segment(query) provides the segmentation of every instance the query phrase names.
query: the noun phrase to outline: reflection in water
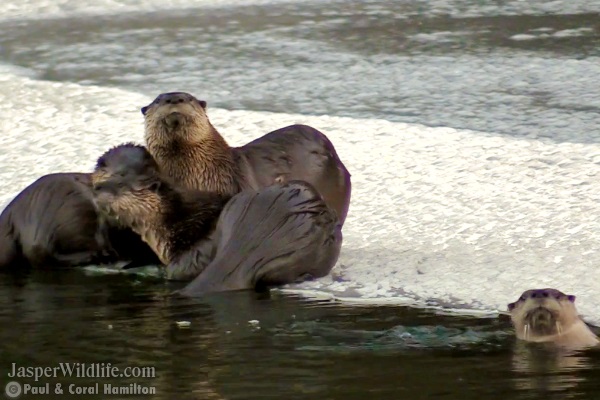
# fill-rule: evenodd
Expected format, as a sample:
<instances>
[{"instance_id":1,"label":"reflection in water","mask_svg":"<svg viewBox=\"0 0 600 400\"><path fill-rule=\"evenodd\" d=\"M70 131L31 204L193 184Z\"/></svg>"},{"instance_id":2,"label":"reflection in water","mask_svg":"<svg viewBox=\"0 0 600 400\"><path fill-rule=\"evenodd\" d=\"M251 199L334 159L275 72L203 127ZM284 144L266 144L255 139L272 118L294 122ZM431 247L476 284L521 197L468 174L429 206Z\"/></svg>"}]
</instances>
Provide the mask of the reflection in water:
<instances>
[{"instance_id":1,"label":"reflection in water","mask_svg":"<svg viewBox=\"0 0 600 400\"><path fill-rule=\"evenodd\" d=\"M582 392L580 388L586 377L580 371L594 368L591 357L585 352L569 351L555 347L547 343L526 343L522 341L517 341L514 347L512 363L513 371L517 373L513 381L515 387L520 390L524 390L547 394L551 398L581 398Z\"/></svg>"},{"instance_id":2,"label":"reflection in water","mask_svg":"<svg viewBox=\"0 0 600 400\"><path fill-rule=\"evenodd\" d=\"M480 351L485 351L485 347L495 347L500 346L500 340L510 334L500 331L487 331L478 327L450 328L438 325L434 326L426 325L408 327L402 326L396 326L384 331L362 330L340 330L336 328L327 326L319 321L293 323L287 330L275 331L276 335L284 335L292 334L304 337L306 342L317 342L317 343L300 347L299 350L325 351L343 352L347 353L357 351L384 352L417 349L453 348L460 349L476 348ZM335 345L330 345L331 341L335 341Z\"/></svg>"},{"instance_id":3,"label":"reflection in water","mask_svg":"<svg viewBox=\"0 0 600 400\"><path fill-rule=\"evenodd\" d=\"M511 349L514 337L507 318L472 318L452 317L404 307L345 306L334 301L313 301L272 291L260 294L247 291L217 294L197 299L172 298L167 295L178 286L165 283L160 277L131 274L90 274L80 271L39 272L17 279L4 275L0 281L0 339L0 376L7 376L13 362L23 366L52 366L60 362L107 363L123 368L129 366L154 366L156 378L118 378L106 379L57 377L46 381L87 385L109 383L120 386L132 383L156 387L156 399L261 399L283 394L290 399L363 399L375 391L380 398L443 398L459 400L478 400L525 399L536 393L564 393L568 388L571 398L585 399L598 390L598 382L585 374L597 374L600 361L582 354L574 358L558 358L550 353L533 352L527 347ZM188 328L178 327L177 321L190 321ZM103 399L103 395L85 397Z\"/></svg>"}]
</instances>

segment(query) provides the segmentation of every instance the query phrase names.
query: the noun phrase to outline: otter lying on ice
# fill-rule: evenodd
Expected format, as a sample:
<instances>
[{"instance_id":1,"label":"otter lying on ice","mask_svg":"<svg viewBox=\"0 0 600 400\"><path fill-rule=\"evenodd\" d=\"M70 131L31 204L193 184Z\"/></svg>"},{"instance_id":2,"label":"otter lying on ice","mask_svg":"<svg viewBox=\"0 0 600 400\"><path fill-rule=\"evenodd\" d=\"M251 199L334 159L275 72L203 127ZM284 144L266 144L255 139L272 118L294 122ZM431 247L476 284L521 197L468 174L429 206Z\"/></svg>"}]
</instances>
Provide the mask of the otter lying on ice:
<instances>
[{"instance_id":1,"label":"otter lying on ice","mask_svg":"<svg viewBox=\"0 0 600 400\"><path fill-rule=\"evenodd\" d=\"M315 188L325 201L337 214L339 221L343 225L347 215L351 193L351 181L349 172L339 158L333 145L325 135L314 128L304 125L291 125L269 133L241 147L231 147L210 122L206 112L207 103L187 93L175 92L161 94L150 104L141 109L144 116L146 146L164 173L177 183L191 189L213 191L227 195L233 195L244 189L258 190L273 184L297 180L306 181Z\"/></svg>"},{"instance_id":2,"label":"otter lying on ice","mask_svg":"<svg viewBox=\"0 0 600 400\"><path fill-rule=\"evenodd\" d=\"M95 186L95 200L102 211L139 234L150 246L166 266L170 279L194 280L179 292L184 295L195 296L210 292L275 286L325 276L331 271L339 256L342 240L341 226L334 211L327 206L320 195L310 184L300 181L291 181L284 184L276 184L257 190L246 190L234 196L183 188L159 172L159 167L148 152L144 157L135 156L136 167L122 173L110 172L110 178L104 179Z\"/></svg>"}]
</instances>

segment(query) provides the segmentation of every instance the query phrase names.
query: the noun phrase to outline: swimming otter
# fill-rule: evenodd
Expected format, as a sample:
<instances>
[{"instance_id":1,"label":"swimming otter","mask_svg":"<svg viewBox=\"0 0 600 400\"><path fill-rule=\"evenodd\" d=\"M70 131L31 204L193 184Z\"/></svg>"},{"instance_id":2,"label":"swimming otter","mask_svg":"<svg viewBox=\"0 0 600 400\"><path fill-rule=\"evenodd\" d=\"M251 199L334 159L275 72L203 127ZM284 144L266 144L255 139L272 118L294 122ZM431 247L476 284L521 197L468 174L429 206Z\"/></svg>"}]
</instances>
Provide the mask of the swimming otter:
<instances>
[{"instance_id":1,"label":"swimming otter","mask_svg":"<svg viewBox=\"0 0 600 400\"><path fill-rule=\"evenodd\" d=\"M579 316L575 304L575 296L565 294L557 289L548 288L544 289L533 289L525 291L516 302L508 304L508 308L518 339L533 342L551 342L564 347L584 347L596 345L600 343L597 337Z\"/></svg>"},{"instance_id":2,"label":"swimming otter","mask_svg":"<svg viewBox=\"0 0 600 400\"><path fill-rule=\"evenodd\" d=\"M102 210L133 229L149 244L167 266L167 278L174 280L194 280L179 293L184 295L195 296L214 291L268 287L326 275L334 265L339 255L342 240L341 227L334 212L327 206L314 188L305 182L296 181L271 186L258 191L244 191L230 198L226 195L183 188L161 173L153 164L148 155L135 169L144 173L124 175L115 174L95 187L96 202Z\"/></svg>"},{"instance_id":3,"label":"swimming otter","mask_svg":"<svg viewBox=\"0 0 600 400\"><path fill-rule=\"evenodd\" d=\"M206 112L207 103L185 92L161 93L152 103L141 108L145 123L145 140L148 149L165 173L179 184L191 189L214 191L228 195L233 195L244 189L260 189L275 183L281 183L293 180L303 180L315 187L329 206L335 210L342 226L346 218L351 194L351 181L349 173L339 158L333 145L325 135L314 128L304 125L291 125L269 133L241 147L231 147L210 122Z\"/></svg>"},{"instance_id":4,"label":"swimming otter","mask_svg":"<svg viewBox=\"0 0 600 400\"><path fill-rule=\"evenodd\" d=\"M150 248L132 230L112 225L99 215L93 200L91 173L56 173L43 176L27 187L9 203L0 216L0 270L30 268L52 268L114 263L120 261L130 261L129 267L155 264L160 262ZM119 159L119 166L127 165L124 159Z\"/></svg>"}]
</instances>

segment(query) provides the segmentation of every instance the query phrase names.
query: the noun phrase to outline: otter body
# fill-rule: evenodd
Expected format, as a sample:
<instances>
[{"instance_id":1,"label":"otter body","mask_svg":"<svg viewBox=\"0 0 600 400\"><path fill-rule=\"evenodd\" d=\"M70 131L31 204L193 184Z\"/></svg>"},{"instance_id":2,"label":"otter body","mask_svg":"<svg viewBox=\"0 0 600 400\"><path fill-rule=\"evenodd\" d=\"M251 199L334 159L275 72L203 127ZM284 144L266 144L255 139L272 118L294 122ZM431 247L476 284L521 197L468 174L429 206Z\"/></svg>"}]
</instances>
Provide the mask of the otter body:
<instances>
[{"instance_id":1,"label":"otter body","mask_svg":"<svg viewBox=\"0 0 600 400\"><path fill-rule=\"evenodd\" d=\"M90 182L89 174L59 173L44 176L35 181L18 195L6 208L0 217L0 266L5 267L15 266L50 267L75 266L108 261L116 258L116 252L111 248L108 231L97 217L88 186Z\"/></svg>"},{"instance_id":2,"label":"otter body","mask_svg":"<svg viewBox=\"0 0 600 400\"><path fill-rule=\"evenodd\" d=\"M0 269L27 268L48 268L71 267L93 264L113 263L122 260L138 260L142 265L153 260L152 254L142 248L143 244L132 232L108 226L104 220L98 216L92 197L90 175L82 173L60 173L47 175L38 179L18 195L6 208L0 217Z\"/></svg>"},{"instance_id":3,"label":"otter body","mask_svg":"<svg viewBox=\"0 0 600 400\"><path fill-rule=\"evenodd\" d=\"M296 282L327 275L338 259L342 241L341 226L335 214L325 203L318 192L306 182L294 181L284 184L276 184L258 191L244 191L232 197L216 193L186 189L172 183L172 179L163 175L149 156L140 161L140 166L133 169L144 173L116 174L95 187L95 199L102 212L130 227L145 239L167 267L167 277L173 280L194 280L178 293L189 296L196 296L216 291L258 288Z\"/></svg>"},{"instance_id":4,"label":"otter body","mask_svg":"<svg viewBox=\"0 0 600 400\"><path fill-rule=\"evenodd\" d=\"M0 270L25 267L46 268L84 266L82 265L113 263L120 261L130 261L130 266L137 266L155 264L159 261L149 247L131 230L111 223L99 215L93 200L92 183L93 175L88 173L56 173L43 176L27 187L9 203L0 216ZM119 160L121 165L125 164L123 160Z\"/></svg>"},{"instance_id":5,"label":"otter body","mask_svg":"<svg viewBox=\"0 0 600 400\"><path fill-rule=\"evenodd\" d=\"M157 164L146 150L144 157L138 158L138 165L121 174L117 174L94 185L96 203L103 214L136 232L152 249L164 265L178 265L177 273L169 276L173 279L191 280L203 270L212 258L212 245L211 236L219 216L229 197L218 193L189 190L173 184L170 178L162 177ZM191 261L191 255L195 255L195 261ZM206 253L201 252L206 249Z\"/></svg>"},{"instance_id":6,"label":"otter body","mask_svg":"<svg viewBox=\"0 0 600 400\"><path fill-rule=\"evenodd\" d=\"M339 258L342 242L341 226L336 215L327 205L314 187L303 181L291 181L283 184L275 184L257 191L245 191L234 196L226 206L221 215L214 235L216 246L215 257L205 270L187 286L180 291L184 296L196 296L215 291L270 287L309 280L327 276Z\"/></svg>"},{"instance_id":7,"label":"otter body","mask_svg":"<svg viewBox=\"0 0 600 400\"><path fill-rule=\"evenodd\" d=\"M233 195L245 189L259 190L273 184L302 179L312 185L335 212L342 225L347 215L351 192L350 174L338 156L333 145L323 133L307 125L292 125L272 132L241 147L230 147L224 139L210 122L206 113L206 101L198 100L187 92L162 93L150 104L142 108L145 121L145 138L148 149L164 172L178 183L187 188L212 191L228 195Z\"/></svg>"},{"instance_id":8,"label":"otter body","mask_svg":"<svg viewBox=\"0 0 600 400\"><path fill-rule=\"evenodd\" d=\"M525 291L516 302L508 304L508 309L518 338L525 341L536 342L549 342L565 347L574 348L594 346L600 343L598 337L594 334L580 317L574 303L575 296L565 294L557 289L547 288L545 289L533 289Z\"/></svg>"}]
</instances>

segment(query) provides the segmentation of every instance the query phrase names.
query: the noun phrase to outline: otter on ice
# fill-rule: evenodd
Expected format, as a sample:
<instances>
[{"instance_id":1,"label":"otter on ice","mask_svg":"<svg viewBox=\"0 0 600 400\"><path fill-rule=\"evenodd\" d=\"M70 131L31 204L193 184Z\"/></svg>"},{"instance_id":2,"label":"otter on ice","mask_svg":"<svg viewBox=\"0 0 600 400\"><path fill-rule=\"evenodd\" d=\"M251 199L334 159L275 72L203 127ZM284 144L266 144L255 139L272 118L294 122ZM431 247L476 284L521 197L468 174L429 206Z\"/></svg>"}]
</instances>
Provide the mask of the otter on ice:
<instances>
[{"instance_id":1,"label":"otter on ice","mask_svg":"<svg viewBox=\"0 0 600 400\"><path fill-rule=\"evenodd\" d=\"M93 264L107 264L119 261L130 261L129 267L157 264L159 261L153 251L142 241L140 237L129 229L116 225L99 214L93 200L92 181L99 178L99 170L107 169L114 161L118 161L119 168L130 169L129 160L119 156L121 148L134 148L130 143L110 150L100 158L94 175L87 173L58 173L42 176L27 187L9 203L0 216L0 270L30 268L45 268L72 267Z\"/></svg>"},{"instance_id":2,"label":"otter on ice","mask_svg":"<svg viewBox=\"0 0 600 400\"><path fill-rule=\"evenodd\" d=\"M115 174L94 187L96 202L101 209L138 233L153 249L167 267L168 278L176 280L194 280L178 293L183 295L196 296L215 291L236 290L267 287L321 277L329 273L337 261L342 243L341 226L335 214L326 204L314 188L305 182L296 181L269 186L258 191L246 190L232 197L215 193L183 188L172 183L172 179L161 174L148 153L133 169L143 173Z\"/></svg>"},{"instance_id":3,"label":"otter on ice","mask_svg":"<svg viewBox=\"0 0 600 400\"><path fill-rule=\"evenodd\" d=\"M522 340L533 342L551 342L564 347L575 348L594 346L600 343L599 339L590 329L580 317L575 306L575 296L565 294L557 289L546 288L544 289L533 289L525 291L516 302L508 304L508 310L518 338Z\"/></svg>"},{"instance_id":4,"label":"otter on ice","mask_svg":"<svg viewBox=\"0 0 600 400\"><path fill-rule=\"evenodd\" d=\"M136 164L128 163L128 169L122 173L112 173L94 185L95 201L101 212L122 225L130 228L139 235L152 249L164 265L168 265L196 244L200 242L209 242L205 245L210 246L210 236L214 229L219 216L230 197L213 192L189 190L173 184L169 178L161 176L158 166L148 151L142 147L143 155L136 158ZM210 259L208 254L204 264L190 274L189 278L195 277L206 265Z\"/></svg>"},{"instance_id":5,"label":"otter on ice","mask_svg":"<svg viewBox=\"0 0 600 400\"><path fill-rule=\"evenodd\" d=\"M342 226L346 218L351 194L351 181L349 173L339 158L333 145L325 135L314 128L304 125L291 125L269 133L241 147L230 147L224 138L209 121L206 111L207 103L185 92L161 93L150 105L141 108L145 122L145 140L148 149L163 171L176 182L190 189L214 191L231 196L246 188L257 190L274 184L297 180L305 181L312 185L335 212Z\"/></svg>"}]
</instances>

